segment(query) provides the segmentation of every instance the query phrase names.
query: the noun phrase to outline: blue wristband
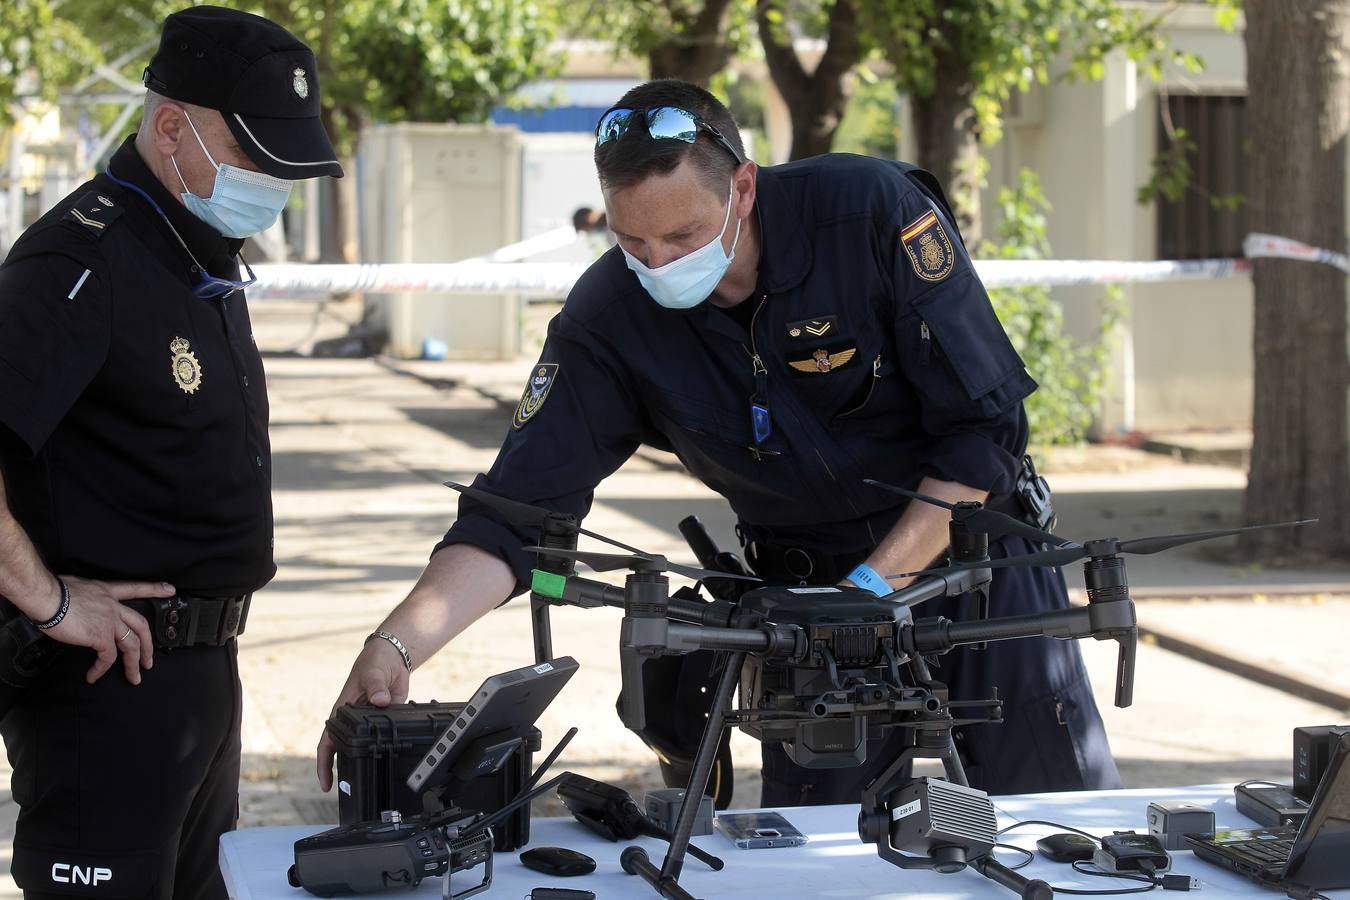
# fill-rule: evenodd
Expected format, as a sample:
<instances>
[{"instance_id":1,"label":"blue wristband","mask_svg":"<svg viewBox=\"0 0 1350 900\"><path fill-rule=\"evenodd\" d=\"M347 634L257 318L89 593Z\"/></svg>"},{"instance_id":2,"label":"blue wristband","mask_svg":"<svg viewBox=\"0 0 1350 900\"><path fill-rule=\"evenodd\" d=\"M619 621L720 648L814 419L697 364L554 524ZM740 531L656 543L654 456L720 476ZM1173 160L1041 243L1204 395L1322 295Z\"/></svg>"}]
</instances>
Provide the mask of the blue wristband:
<instances>
[{"instance_id":1,"label":"blue wristband","mask_svg":"<svg viewBox=\"0 0 1350 900\"><path fill-rule=\"evenodd\" d=\"M873 569L865 563L860 563L848 574L847 579L857 586L868 590L880 597L890 594L893 590L885 579Z\"/></svg>"}]
</instances>

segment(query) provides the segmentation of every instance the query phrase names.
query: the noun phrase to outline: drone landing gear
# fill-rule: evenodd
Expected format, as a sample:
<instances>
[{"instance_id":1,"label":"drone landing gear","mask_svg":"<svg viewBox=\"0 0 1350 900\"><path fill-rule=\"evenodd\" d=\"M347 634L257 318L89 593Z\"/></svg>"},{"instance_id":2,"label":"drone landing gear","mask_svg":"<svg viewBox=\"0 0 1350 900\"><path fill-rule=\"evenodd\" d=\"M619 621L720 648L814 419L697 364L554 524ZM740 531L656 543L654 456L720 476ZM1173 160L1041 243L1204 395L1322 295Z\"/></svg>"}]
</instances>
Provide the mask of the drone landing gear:
<instances>
[{"instance_id":1,"label":"drone landing gear","mask_svg":"<svg viewBox=\"0 0 1350 900\"><path fill-rule=\"evenodd\" d=\"M692 896L678 883L699 807L698 799L704 796L722 734L727 724L726 719L746 655L744 651L721 653L723 666L709 712L709 720L700 740L678 819L662 867L658 870L641 847L625 848L621 856L621 864L626 872L640 876L662 896L674 900L693 900Z\"/></svg>"}]
</instances>

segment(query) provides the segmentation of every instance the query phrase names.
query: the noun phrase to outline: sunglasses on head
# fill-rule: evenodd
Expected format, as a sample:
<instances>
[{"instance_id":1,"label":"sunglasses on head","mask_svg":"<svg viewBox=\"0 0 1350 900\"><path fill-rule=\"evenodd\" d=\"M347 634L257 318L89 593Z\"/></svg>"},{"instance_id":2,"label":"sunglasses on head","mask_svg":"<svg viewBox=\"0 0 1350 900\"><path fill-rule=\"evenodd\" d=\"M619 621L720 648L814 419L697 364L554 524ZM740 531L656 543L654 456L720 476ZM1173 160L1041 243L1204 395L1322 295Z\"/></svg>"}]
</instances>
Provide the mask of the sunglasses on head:
<instances>
[{"instance_id":1,"label":"sunglasses on head","mask_svg":"<svg viewBox=\"0 0 1350 900\"><path fill-rule=\"evenodd\" d=\"M700 131L707 134L731 155L738 165L744 161L739 153L721 132L690 111L674 106L662 106L641 110L626 108L614 108L605 113L599 121L596 131L596 146L620 139L635 122L642 121L651 138L661 140L678 140L688 144L694 144Z\"/></svg>"}]
</instances>

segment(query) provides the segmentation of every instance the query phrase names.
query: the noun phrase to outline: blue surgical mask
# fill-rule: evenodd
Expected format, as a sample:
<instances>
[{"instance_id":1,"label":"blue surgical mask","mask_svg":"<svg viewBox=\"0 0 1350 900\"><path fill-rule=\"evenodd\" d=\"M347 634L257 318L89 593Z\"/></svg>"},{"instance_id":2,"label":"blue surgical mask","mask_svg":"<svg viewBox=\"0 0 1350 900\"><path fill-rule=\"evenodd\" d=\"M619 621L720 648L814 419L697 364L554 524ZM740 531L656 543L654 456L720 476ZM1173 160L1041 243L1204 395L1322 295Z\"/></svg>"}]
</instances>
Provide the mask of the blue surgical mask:
<instances>
[{"instance_id":1,"label":"blue surgical mask","mask_svg":"<svg viewBox=\"0 0 1350 900\"><path fill-rule=\"evenodd\" d=\"M628 266L636 275L642 285L658 304L668 309L689 309L706 300L723 277L735 256L735 249L739 238L740 222L738 218L730 256L723 248L722 241L730 220L734 196L734 180L730 186L726 218L719 234L709 243L676 260L654 269L647 266L621 247Z\"/></svg>"},{"instance_id":2,"label":"blue surgical mask","mask_svg":"<svg viewBox=\"0 0 1350 900\"><path fill-rule=\"evenodd\" d=\"M226 237L244 238L263 232L276 221L288 199L293 182L229 165L218 165L210 154L189 116L188 123L204 153L216 170L213 192L209 198L202 198L189 191L175 159L170 157L184 187L181 197L186 208L195 216Z\"/></svg>"}]
</instances>

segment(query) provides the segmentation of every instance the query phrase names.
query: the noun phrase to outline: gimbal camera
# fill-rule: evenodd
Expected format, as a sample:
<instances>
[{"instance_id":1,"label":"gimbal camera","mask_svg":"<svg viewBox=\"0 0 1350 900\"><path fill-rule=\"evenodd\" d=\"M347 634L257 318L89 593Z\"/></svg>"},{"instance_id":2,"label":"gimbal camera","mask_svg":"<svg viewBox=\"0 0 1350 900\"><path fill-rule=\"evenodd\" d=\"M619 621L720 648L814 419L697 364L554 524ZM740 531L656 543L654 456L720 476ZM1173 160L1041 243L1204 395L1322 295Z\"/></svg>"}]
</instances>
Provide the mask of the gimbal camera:
<instances>
[{"instance_id":1,"label":"gimbal camera","mask_svg":"<svg viewBox=\"0 0 1350 900\"><path fill-rule=\"evenodd\" d=\"M797 765L816 768L854 766L866 761L868 735L900 728L905 748L863 791L859 819L860 839L877 845L879 856L899 867L955 872L968 866L1025 897L1050 898L1050 886L1017 874L992 858L997 820L988 796L969 787L952 739L953 726L1002 721L999 697L954 700L930 672L926 658L963 646L1028 637L1113 640L1119 644L1115 689L1115 705L1127 708L1132 702L1137 626L1122 554L1143 554L1259 528L1307 524L1302 522L1128 540L1109 538L1078 544L973 502L952 504L871 480L870 485L950 509L950 565L915 573L912 585L880 598L860 588L829 586L775 586L728 592L727 584L758 581L703 539L690 541L701 561L718 568L687 567L581 529L574 516L547 511L453 483L447 485L499 511L517 525L540 527L539 564L533 575L531 599L537 658L544 661L552 655L549 605L622 608L620 719L635 732L646 727L642 668L645 659L711 649L723 655L721 670L670 847L659 870L640 847L629 847L620 857L625 871L642 876L660 895L676 900L691 898L678 882L695 818L724 728L731 724L762 741L780 741ZM1087 605L1020 616L988 617L988 590L994 567L1060 565L1085 559ZM981 618L958 623L941 616L915 619L913 609L928 599L976 594ZM722 586L713 602L671 596L667 571ZM990 560L988 542L1014 533L1051 549L1025 556ZM948 780L908 778L908 763L915 758L941 759ZM575 561L598 571L629 569L623 588L574 575ZM577 551L578 533L621 547L627 554ZM739 685L742 708L733 708L733 695Z\"/></svg>"}]
</instances>

